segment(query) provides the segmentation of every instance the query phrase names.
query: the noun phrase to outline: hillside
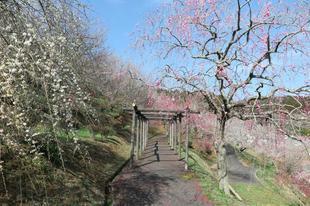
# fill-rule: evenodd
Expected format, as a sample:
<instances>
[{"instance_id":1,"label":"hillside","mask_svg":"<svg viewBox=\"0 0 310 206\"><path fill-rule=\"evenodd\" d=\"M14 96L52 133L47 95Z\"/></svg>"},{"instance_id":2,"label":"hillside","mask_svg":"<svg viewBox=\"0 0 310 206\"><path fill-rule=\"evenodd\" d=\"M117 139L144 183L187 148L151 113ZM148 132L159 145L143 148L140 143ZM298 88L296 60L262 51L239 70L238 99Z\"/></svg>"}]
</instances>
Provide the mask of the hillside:
<instances>
[{"instance_id":1,"label":"hillside","mask_svg":"<svg viewBox=\"0 0 310 206\"><path fill-rule=\"evenodd\" d=\"M71 142L65 134L60 133L57 138L62 149L62 156L64 163L64 168L62 168L59 156L53 145L49 145L50 155L50 162L44 154L35 160L18 158L4 146L1 146L1 157L5 162L2 172L2 177L5 178L5 182L2 181L0 185L1 191L6 191L2 194L0 202L3 204L24 204L28 205L41 204L51 204L55 205L62 204L66 205L85 204L103 204L106 197L107 186L115 174L124 164L128 160L130 148L128 139L130 135L127 124L129 122L127 118L123 118L117 109L109 109L100 113L102 118L95 131L87 125L80 125L80 129L76 130L75 140ZM43 147L40 151L44 152Z\"/></svg>"},{"instance_id":2,"label":"hillside","mask_svg":"<svg viewBox=\"0 0 310 206\"><path fill-rule=\"evenodd\" d=\"M125 206L163 205L180 206L194 205L201 206L221 205L226 206L310 205L310 123L309 46L310 26L309 15L310 5L309 1L231 0L103 0L99 1L69 0L0 0L0 205L102 205Z\"/></svg>"}]
</instances>

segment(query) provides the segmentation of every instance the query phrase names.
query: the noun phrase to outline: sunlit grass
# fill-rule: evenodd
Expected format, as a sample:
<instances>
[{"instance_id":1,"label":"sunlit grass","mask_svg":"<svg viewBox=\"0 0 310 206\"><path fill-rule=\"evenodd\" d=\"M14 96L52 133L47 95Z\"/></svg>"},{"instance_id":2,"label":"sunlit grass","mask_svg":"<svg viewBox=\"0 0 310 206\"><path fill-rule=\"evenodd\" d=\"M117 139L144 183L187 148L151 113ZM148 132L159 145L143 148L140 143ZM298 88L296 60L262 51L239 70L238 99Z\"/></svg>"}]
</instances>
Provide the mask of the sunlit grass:
<instances>
[{"instance_id":1,"label":"sunlit grass","mask_svg":"<svg viewBox=\"0 0 310 206\"><path fill-rule=\"evenodd\" d=\"M119 143L119 137L117 135L113 135L107 134L109 135L104 135L100 133L91 131L92 130L85 128L81 128L83 129L76 130L75 133L77 138L82 139L92 139L97 141L106 142L117 144Z\"/></svg>"},{"instance_id":2,"label":"sunlit grass","mask_svg":"<svg viewBox=\"0 0 310 206\"><path fill-rule=\"evenodd\" d=\"M255 184L237 183L232 184L233 188L236 190L243 200L242 202L235 199L224 194L218 187L218 182L216 178L216 174L209 169L211 168L207 165L207 161L202 158L193 151L190 151L189 165L192 171L199 177L201 186L203 190L210 200L216 205L239 206L243 205L250 206L280 206L299 205L297 198L289 189L283 186L278 184L276 180L276 169L274 165L270 164L264 165L259 158L251 157L251 155L247 154L244 156L246 161L253 160L258 167L257 174L259 179L259 183Z\"/></svg>"},{"instance_id":3,"label":"sunlit grass","mask_svg":"<svg viewBox=\"0 0 310 206\"><path fill-rule=\"evenodd\" d=\"M200 180L200 184L204 192L210 201L216 205L227 205L236 206L241 204L236 200L227 196L221 191L219 190L217 181L213 174L211 174L209 169L206 168L206 162L196 154L196 156L194 151L190 151L189 160L189 165L190 169L194 172L199 179ZM184 152L181 154L184 155Z\"/></svg>"}]
</instances>

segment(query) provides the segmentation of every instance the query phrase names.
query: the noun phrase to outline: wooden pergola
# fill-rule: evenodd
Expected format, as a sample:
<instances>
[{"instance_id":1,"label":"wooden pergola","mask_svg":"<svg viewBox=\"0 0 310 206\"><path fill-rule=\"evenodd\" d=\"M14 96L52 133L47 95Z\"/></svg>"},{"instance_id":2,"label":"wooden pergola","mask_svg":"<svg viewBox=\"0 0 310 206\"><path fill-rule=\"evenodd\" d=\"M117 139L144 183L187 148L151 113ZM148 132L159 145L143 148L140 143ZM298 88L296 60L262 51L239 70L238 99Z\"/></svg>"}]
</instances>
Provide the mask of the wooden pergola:
<instances>
[{"instance_id":1,"label":"wooden pergola","mask_svg":"<svg viewBox=\"0 0 310 206\"><path fill-rule=\"evenodd\" d=\"M170 149L173 150L178 151L179 156L181 159L182 141L181 135L182 125L182 117L186 119L185 126L185 170L189 169L188 168L188 153L189 131L188 118L191 113L199 114L199 112L191 111L188 107L184 110L175 110L153 109L144 108L142 109L138 109L137 105L133 104L133 109L125 108L124 111L132 114L131 142L131 156L130 165L132 166L134 160L139 160L142 154L146 147L149 137L148 133L149 127L149 121L155 120L160 121L165 121L169 122L168 137L168 144L170 145Z\"/></svg>"}]
</instances>

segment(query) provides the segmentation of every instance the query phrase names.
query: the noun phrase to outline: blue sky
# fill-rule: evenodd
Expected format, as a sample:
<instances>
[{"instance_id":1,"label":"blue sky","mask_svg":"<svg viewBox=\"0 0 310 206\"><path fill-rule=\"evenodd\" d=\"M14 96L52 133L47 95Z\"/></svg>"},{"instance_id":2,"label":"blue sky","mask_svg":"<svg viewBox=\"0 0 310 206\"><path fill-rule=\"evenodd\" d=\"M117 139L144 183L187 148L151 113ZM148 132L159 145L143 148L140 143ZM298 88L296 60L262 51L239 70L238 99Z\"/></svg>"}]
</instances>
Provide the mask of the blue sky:
<instances>
[{"instance_id":1,"label":"blue sky","mask_svg":"<svg viewBox=\"0 0 310 206\"><path fill-rule=\"evenodd\" d=\"M106 35L105 39L106 41L106 45L112 53L126 61L130 61L134 63L140 67L145 74L150 73L157 65L148 61L143 61L138 51L136 51L132 48L133 42L133 38L129 35L135 31L136 25L143 22L146 15L148 14L163 2L166 0L84 0L90 8L91 12L91 17L92 19L98 27L93 29L100 29L100 27L104 28Z\"/></svg>"},{"instance_id":2,"label":"blue sky","mask_svg":"<svg viewBox=\"0 0 310 206\"><path fill-rule=\"evenodd\" d=\"M105 41L106 45L111 52L123 60L131 62L138 66L145 77L153 79L156 78L158 69L163 67L164 62L154 58L150 58L150 56L146 55L141 56L141 51L137 51L131 47L133 44L133 38L129 35L135 31L136 25L143 24L146 15L155 10L160 4L172 0L81 0L90 6L91 14L91 18L94 23L91 27L95 30L104 28L105 32L106 30ZM295 81L285 81L291 86L295 86L297 82L302 82L301 80L307 76L298 76L294 75ZM145 50L144 53L148 53Z\"/></svg>"}]
</instances>

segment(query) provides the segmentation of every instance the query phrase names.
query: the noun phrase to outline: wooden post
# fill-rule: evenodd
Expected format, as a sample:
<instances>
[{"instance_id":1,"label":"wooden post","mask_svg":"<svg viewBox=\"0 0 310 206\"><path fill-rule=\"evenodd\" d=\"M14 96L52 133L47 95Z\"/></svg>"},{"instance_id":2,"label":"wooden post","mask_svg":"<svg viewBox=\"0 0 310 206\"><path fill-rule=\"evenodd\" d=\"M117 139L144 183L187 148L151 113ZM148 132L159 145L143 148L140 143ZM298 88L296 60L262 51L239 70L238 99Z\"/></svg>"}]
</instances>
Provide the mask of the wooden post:
<instances>
[{"instance_id":1,"label":"wooden post","mask_svg":"<svg viewBox=\"0 0 310 206\"><path fill-rule=\"evenodd\" d=\"M181 141L181 132L182 128L181 121L181 116L180 116L177 121L178 121L178 151L180 159L181 157L181 144L182 146Z\"/></svg>"},{"instance_id":2,"label":"wooden post","mask_svg":"<svg viewBox=\"0 0 310 206\"><path fill-rule=\"evenodd\" d=\"M186 135L185 150L185 169L187 172L188 168L188 152L189 136L189 127L188 114L188 110L190 109L186 108L185 114L186 120Z\"/></svg>"},{"instance_id":3,"label":"wooden post","mask_svg":"<svg viewBox=\"0 0 310 206\"><path fill-rule=\"evenodd\" d=\"M168 125L166 120L164 120L164 126L166 130L166 136L170 135L169 134L168 129Z\"/></svg>"},{"instance_id":4,"label":"wooden post","mask_svg":"<svg viewBox=\"0 0 310 206\"><path fill-rule=\"evenodd\" d=\"M147 147L148 139L148 133L149 125L149 121L147 121L146 124L146 145Z\"/></svg>"},{"instance_id":5,"label":"wooden post","mask_svg":"<svg viewBox=\"0 0 310 206\"><path fill-rule=\"evenodd\" d=\"M171 122L169 120L169 143L168 143L171 148Z\"/></svg>"},{"instance_id":6,"label":"wooden post","mask_svg":"<svg viewBox=\"0 0 310 206\"><path fill-rule=\"evenodd\" d=\"M175 117L173 121L174 123L174 133L173 131L174 136L173 137L174 139L173 144L174 142L173 146L176 153L177 149L177 120Z\"/></svg>"},{"instance_id":7,"label":"wooden post","mask_svg":"<svg viewBox=\"0 0 310 206\"><path fill-rule=\"evenodd\" d=\"M135 128L136 118L136 114L137 113L133 112L132 117L132 121L131 136L131 147L130 162L130 166L131 168L133 164L134 152L134 148L135 144L134 146L135 132ZM135 107L135 104L133 104L133 107Z\"/></svg>"},{"instance_id":8,"label":"wooden post","mask_svg":"<svg viewBox=\"0 0 310 206\"><path fill-rule=\"evenodd\" d=\"M146 142L146 119L144 122L144 130L143 134L144 138L143 145L143 150L145 150Z\"/></svg>"},{"instance_id":9,"label":"wooden post","mask_svg":"<svg viewBox=\"0 0 310 206\"><path fill-rule=\"evenodd\" d=\"M173 132L172 134L173 129L172 131L173 124L172 126L172 121L170 121L170 141L169 146L170 144L170 148L171 150L173 146L172 143L172 138Z\"/></svg>"},{"instance_id":10,"label":"wooden post","mask_svg":"<svg viewBox=\"0 0 310 206\"><path fill-rule=\"evenodd\" d=\"M144 121L141 117L140 125L141 123L140 128L140 135L139 150L139 156L140 158L142 154L142 150L143 136L143 121Z\"/></svg>"},{"instance_id":11,"label":"wooden post","mask_svg":"<svg viewBox=\"0 0 310 206\"><path fill-rule=\"evenodd\" d=\"M142 123L141 133L142 131L141 138L142 136L141 141L141 155L144 149L144 126L145 128L144 124L145 126L144 120L143 118Z\"/></svg>"},{"instance_id":12,"label":"wooden post","mask_svg":"<svg viewBox=\"0 0 310 206\"><path fill-rule=\"evenodd\" d=\"M143 134L144 138L143 145L143 150L145 150L146 146L146 126L147 122L145 119L144 124L144 134L143 132L144 136Z\"/></svg>"},{"instance_id":13,"label":"wooden post","mask_svg":"<svg viewBox=\"0 0 310 206\"><path fill-rule=\"evenodd\" d=\"M173 151L174 147L173 149L174 143L174 123L172 119L171 121L171 148Z\"/></svg>"},{"instance_id":14,"label":"wooden post","mask_svg":"<svg viewBox=\"0 0 310 206\"><path fill-rule=\"evenodd\" d=\"M143 134L144 138L143 145L143 150L145 150L146 142L146 119L144 122L144 130Z\"/></svg>"},{"instance_id":15,"label":"wooden post","mask_svg":"<svg viewBox=\"0 0 310 206\"><path fill-rule=\"evenodd\" d=\"M140 159L139 158L139 150L140 134L140 118L138 115L137 119L137 123L136 134L136 152L135 150L136 156L136 160Z\"/></svg>"}]
</instances>

